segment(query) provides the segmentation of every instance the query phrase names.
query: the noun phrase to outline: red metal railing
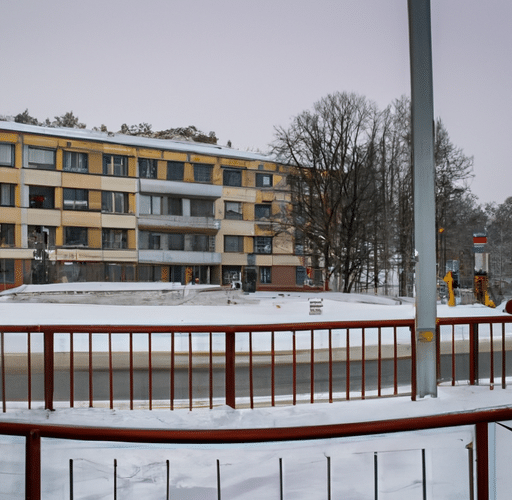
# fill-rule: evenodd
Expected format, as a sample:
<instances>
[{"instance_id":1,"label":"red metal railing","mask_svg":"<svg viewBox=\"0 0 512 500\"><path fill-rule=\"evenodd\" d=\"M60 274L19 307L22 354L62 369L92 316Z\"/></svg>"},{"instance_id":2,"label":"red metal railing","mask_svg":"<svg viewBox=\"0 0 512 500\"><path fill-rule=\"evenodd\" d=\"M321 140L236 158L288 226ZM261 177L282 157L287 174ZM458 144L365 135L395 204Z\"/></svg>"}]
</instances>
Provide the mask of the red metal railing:
<instances>
[{"instance_id":1,"label":"red metal railing","mask_svg":"<svg viewBox=\"0 0 512 500\"><path fill-rule=\"evenodd\" d=\"M300 402L335 401L357 398L409 395L415 400L416 388L414 320L364 321L272 325L212 326L154 326L0 326L0 356L2 411L25 403L30 410L36 402L44 401L45 408L86 403L90 406L162 408L205 406L212 408L215 404L253 407L257 404L296 404ZM512 316L439 319L437 327L437 372L440 383L488 383L492 389L499 378L502 386L506 386L508 335L512 344ZM127 341L123 351L112 346L121 337ZM19 334L26 336L20 353ZM10 340L17 335L18 345L14 348ZM27 395L20 394L20 378Z\"/></svg>"},{"instance_id":2,"label":"red metal railing","mask_svg":"<svg viewBox=\"0 0 512 500\"><path fill-rule=\"evenodd\" d=\"M469 425L475 425L476 449L477 491L478 499L488 499L489 487L488 422L512 420L512 408L499 408L492 410L481 410L398 419L302 427L289 427L234 429L164 430L148 429L81 426L0 422L0 435L25 436L25 497L34 500L41 499L41 455L42 439L47 438L104 442L157 443L179 443L200 445L231 443L257 443L314 440L401 432Z\"/></svg>"}]
</instances>

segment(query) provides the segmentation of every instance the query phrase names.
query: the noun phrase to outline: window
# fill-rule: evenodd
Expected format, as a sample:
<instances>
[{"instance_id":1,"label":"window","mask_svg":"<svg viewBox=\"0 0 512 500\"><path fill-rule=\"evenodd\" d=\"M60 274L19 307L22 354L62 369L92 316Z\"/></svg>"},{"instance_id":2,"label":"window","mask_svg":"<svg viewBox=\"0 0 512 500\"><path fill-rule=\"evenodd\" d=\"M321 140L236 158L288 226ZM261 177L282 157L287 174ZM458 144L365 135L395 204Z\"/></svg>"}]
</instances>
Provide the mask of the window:
<instances>
[{"instance_id":1,"label":"window","mask_svg":"<svg viewBox=\"0 0 512 500\"><path fill-rule=\"evenodd\" d=\"M212 183L212 166L203 164L194 164L194 181L199 182L208 183Z\"/></svg>"},{"instance_id":2,"label":"window","mask_svg":"<svg viewBox=\"0 0 512 500\"><path fill-rule=\"evenodd\" d=\"M168 197L167 200L167 215L181 216L182 214L182 201L180 198Z\"/></svg>"},{"instance_id":3,"label":"window","mask_svg":"<svg viewBox=\"0 0 512 500\"><path fill-rule=\"evenodd\" d=\"M64 245L71 247L88 247L88 232L87 228L77 227L64 227Z\"/></svg>"},{"instance_id":4,"label":"window","mask_svg":"<svg viewBox=\"0 0 512 500\"><path fill-rule=\"evenodd\" d=\"M52 227L35 225L28 225L28 248L36 248L36 243L39 241L45 241L45 248L55 248L55 242L56 228Z\"/></svg>"},{"instance_id":5,"label":"window","mask_svg":"<svg viewBox=\"0 0 512 500\"><path fill-rule=\"evenodd\" d=\"M269 219L271 214L271 205L269 204L256 204L255 207L255 219Z\"/></svg>"},{"instance_id":6,"label":"window","mask_svg":"<svg viewBox=\"0 0 512 500\"><path fill-rule=\"evenodd\" d=\"M167 180L179 181L183 181L184 175L184 162L168 161L167 164Z\"/></svg>"},{"instance_id":7,"label":"window","mask_svg":"<svg viewBox=\"0 0 512 500\"><path fill-rule=\"evenodd\" d=\"M0 143L0 166L6 166L13 167L14 165L15 153L14 144Z\"/></svg>"},{"instance_id":8,"label":"window","mask_svg":"<svg viewBox=\"0 0 512 500\"><path fill-rule=\"evenodd\" d=\"M116 155L103 155L103 175L122 176L128 176L128 157L124 156Z\"/></svg>"},{"instance_id":9,"label":"window","mask_svg":"<svg viewBox=\"0 0 512 500\"><path fill-rule=\"evenodd\" d=\"M157 159L150 159L138 158L139 174L139 178L146 178L157 179Z\"/></svg>"},{"instance_id":10,"label":"window","mask_svg":"<svg viewBox=\"0 0 512 500\"><path fill-rule=\"evenodd\" d=\"M194 252L209 252L209 236L202 234L194 234L190 236L190 243L191 247L190 250Z\"/></svg>"},{"instance_id":11,"label":"window","mask_svg":"<svg viewBox=\"0 0 512 500\"><path fill-rule=\"evenodd\" d=\"M83 189L63 188L63 210L88 210L88 191Z\"/></svg>"},{"instance_id":12,"label":"window","mask_svg":"<svg viewBox=\"0 0 512 500\"><path fill-rule=\"evenodd\" d=\"M240 187L241 185L242 177L242 173L240 170L236 170L226 169L223 173L223 185L225 186L229 186Z\"/></svg>"},{"instance_id":13,"label":"window","mask_svg":"<svg viewBox=\"0 0 512 500\"><path fill-rule=\"evenodd\" d=\"M15 207L15 184L0 183L0 206L8 206Z\"/></svg>"},{"instance_id":14,"label":"window","mask_svg":"<svg viewBox=\"0 0 512 500\"><path fill-rule=\"evenodd\" d=\"M273 178L272 174L262 173L256 173L256 186L259 187L272 187L273 183Z\"/></svg>"},{"instance_id":15,"label":"window","mask_svg":"<svg viewBox=\"0 0 512 500\"><path fill-rule=\"evenodd\" d=\"M254 239L254 253L261 254L272 254L272 237L256 236Z\"/></svg>"},{"instance_id":16,"label":"window","mask_svg":"<svg viewBox=\"0 0 512 500\"><path fill-rule=\"evenodd\" d=\"M199 199L190 199L190 212L191 216L200 217L213 217L214 210L213 209L213 201L209 200Z\"/></svg>"},{"instance_id":17,"label":"window","mask_svg":"<svg viewBox=\"0 0 512 500\"><path fill-rule=\"evenodd\" d=\"M0 261L0 283L5 283L14 284L15 282L14 259L4 259L3 257Z\"/></svg>"},{"instance_id":18,"label":"window","mask_svg":"<svg viewBox=\"0 0 512 500\"><path fill-rule=\"evenodd\" d=\"M161 234L148 231L139 231L139 249L152 249L159 250L161 247Z\"/></svg>"},{"instance_id":19,"label":"window","mask_svg":"<svg viewBox=\"0 0 512 500\"><path fill-rule=\"evenodd\" d=\"M234 252L239 253L243 252L243 236L230 236L226 235L224 238L224 252Z\"/></svg>"},{"instance_id":20,"label":"window","mask_svg":"<svg viewBox=\"0 0 512 500\"><path fill-rule=\"evenodd\" d=\"M0 247L13 247L15 244L15 224L6 224L2 223L0 226Z\"/></svg>"},{"instance_id":21,"label":"window","mask_svg":"<svg viewBox=\"0 0 512 500\"><path fill-rule=\"evenodd\" d=\"M139 213L142 215L162 215L162 198L159 196L144 195L140 195L140 202Z\"/></svg>"},{"instance_id":22,"label":"window","mask_svg":"<svg viewBox=\"0 0 512 500\"><path fill-rule=\"evenodd\" d=\"M168 249L171 250L179 251L180 250L184 250L184 234L178 234L170 233L168 236Z\"/></svg>"},{"instance_id":23,"label":"window","mask_svg":"<svg viewBox=\"0 0 512 500\"><path fill-rule=\"evenodd\" d=\"M270 284L271 282L271 267L269 266L260 266L259 269L260 279L260 283L263 284Z\"/></svg>"},{"instance_id":24,"label":"window","mask_svg":"<svg viewBox=\"0 0 512 500\"><path fill-rule=\"evenodd\" d=\"M102 229L102 249L127 249L127 229Z\"/></svg>"},{"instance_id":25,"label":"window","mask_svg":"<svg viewBox=\"0 0 512 500\"><path fill-rule=\"evenodd\" d=\"M88 172L88 154L84 153L64 151L63 156L63 170L71 172L86 173Z\"/></svg>"},{"instance_id":26,"label":"window","mask_svg":"<svg viewBox=\"0 0 512 500\"><path fill-rule=\"evenodd\" d=\"M307 271L306 267L301 266L297 266L296 269L296 284L300 286L304 285L305 282L307 278Z\"/></svg>"},{"instance_id":27,"label":"window","mask_svg":"<svg viewBox=\"0 0 512 500\"><path fill-rule=\"evenodd\" d=\"M55 187L37 186L29 186L29 204L30 208L54 209L54 197Z\"/></svg>"},{"instance_id":28,"label":"window","mask_svg":"<svg viewBox=\"0 0 512 500\"><path fill-rule=\"evenodd\" d=\"M129 211L128 193L118 192L102 191L102 211L110 213L128 213Z\"/></svg>"},{"instance_id":29,"label":"window","mask_svg":"<svg viewBox=\"0 0 512 500\"><path fill-rule=\"evenodd\" d=\"M225 202L225 210L224 215L225 219L238 220L242 220L243 216L242 209L242 203L236 202Z\"/></svg>"},{"instance_id":30,"label":"window","mask_svg":"<svg viewBox=\"0 0 512 500\"><path fill-rule=\"evenodd\" d=\"M53 170L56 168L55 161L55 150L51 150L39 148L29 147L28 150L28 167L33 168L49 170Z\"/></svg>"}]
</instances>

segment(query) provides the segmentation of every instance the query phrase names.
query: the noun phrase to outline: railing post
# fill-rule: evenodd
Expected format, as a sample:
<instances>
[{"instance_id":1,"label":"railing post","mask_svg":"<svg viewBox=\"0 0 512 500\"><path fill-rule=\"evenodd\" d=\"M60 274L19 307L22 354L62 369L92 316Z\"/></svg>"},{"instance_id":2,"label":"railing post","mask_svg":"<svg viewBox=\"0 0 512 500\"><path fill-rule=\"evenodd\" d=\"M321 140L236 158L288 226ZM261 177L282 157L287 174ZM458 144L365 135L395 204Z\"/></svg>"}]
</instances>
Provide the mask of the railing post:
<instances>
[{"instance_id":1,"label":"railing post","mask_svg":"<svg viewBox=\"0 0 512 500\"><path fill-rule=\"evenodd\" d=\"M41 496L41 440L39 430L31 430L26 437L25 464L25 498L28 500L40 500Z\"/></svg>"},{"instance_id":2,"label":"railing post","mask_svg":"<svg viewBox=\"0 0 512 500\"><path fill-rule=\"evenodd\" d=\"M416 332L415 325L410 326L411 340L411 400L416 402L417 390L417 381L416 358Z\"/></svg>"},{"instance_id":3,"label":"railing post","mask_svg":"<svg viewBox=\"0 0 512 500\"><path fill-rule=\"evenodd\" d=\"M225 334L225 399L226 405L235 408L235 332L232 330L227 330Z\"/></svg>"},{"instance_id":4,"label":"railing post","mask_svg":"<svg viewBox=\"0 0 512 500\"><path fill-rule=\"evenodd\" d=\"M488 422L482 422L475 425L476 441L476 454L477 476L477 496L478 500L489 500L489 464L488 441Z\"/></svg>"},{"instance_id":5,"label":"railing post","mask_svg":"<svg viewBox=\"0 0 512 500\"><path fill-rule=\"evenodd\" d=\"M44 340L44 387L45 409L49 410L53 410L54 376L54 332L46 330L43 332Z\"/></svg>"},{"instance_id":6,"label":"railing post","mask_svg":"<svg viewBox=\"0 0 512 500\"><path fill-rule=\"evenodd\" d=\"M470 336L469 340L470 344L469 349L470 350L469 357L470 357L469 362L470 363L469 370L469 379L470 385L478 385L479 375L478 359L479 349L479 339L478 324L474 323L470 323Z\"/></svg>"}]
</instances>

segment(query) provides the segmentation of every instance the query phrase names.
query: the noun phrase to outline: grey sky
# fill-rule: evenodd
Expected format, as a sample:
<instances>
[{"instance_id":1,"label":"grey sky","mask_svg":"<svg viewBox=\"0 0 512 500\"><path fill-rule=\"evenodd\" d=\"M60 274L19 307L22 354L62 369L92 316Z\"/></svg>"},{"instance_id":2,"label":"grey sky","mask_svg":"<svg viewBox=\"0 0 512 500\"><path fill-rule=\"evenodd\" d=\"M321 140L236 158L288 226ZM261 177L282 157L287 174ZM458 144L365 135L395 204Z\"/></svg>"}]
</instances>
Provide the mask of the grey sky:
<instances>
[{"instance_id":1,"label":"grey sky","mask_svg":"<svg viewBox=\"0 0 512 500\"><path fill-rule=\"evenodd\" d=\"M235 148L266 150L273 137L274 125L286 126L294 115L311 107L314 102L333 91L353 91L374 101L382 108L410 90L407 12L407 0L145 0L84 0L78 3L67 0L6 0L3 5L3 24L0 34L0 114L13 115L28 109L39 121L71 110L90 128L104 124L115 132L123 124L151 123L154 130L193 125L204 131L215 131L222 145L231 140ZM512 46L512 3L505 0L432 0L435 115L442 118L454 143L475 159L475 176L471 187L481 203L495 201L501 204L512 192L508 150L510 139L512 60L507 52Z\"/></svg>"}]
</instances>

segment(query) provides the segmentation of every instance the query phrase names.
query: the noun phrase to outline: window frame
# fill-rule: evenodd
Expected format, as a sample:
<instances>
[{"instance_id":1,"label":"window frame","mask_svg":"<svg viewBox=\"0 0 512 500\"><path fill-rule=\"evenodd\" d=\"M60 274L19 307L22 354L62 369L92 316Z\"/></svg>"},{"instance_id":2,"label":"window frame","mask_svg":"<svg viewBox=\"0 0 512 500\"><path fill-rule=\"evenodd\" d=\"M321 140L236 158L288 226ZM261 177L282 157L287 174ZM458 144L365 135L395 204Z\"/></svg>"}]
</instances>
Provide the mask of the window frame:
<instances>
[{"instance_id":1,"label":"window frame","mask_svg":"<svg viewBox=\"0 0 512 500\"><path fill-rule=\"evenodd\" d=\"M0 206L7 207L15 207L16 200L15 197L15 192L16 184L6 183L0 183Z\"/></svg>"},{"instance_id":2,"label":"window frame","mask_svg":"<svg viewBox=\"0 0 512 500\"><path fill-rule=\"evenodd\" d=\"M56 151L55 149L32 146L29 146L27 156L27 168L43 170L56 170ZM36 151L48 153L52 153L53 159L52 163L33 161L31 161L31 153Z\"/></svg>"},{"instance_id":3,"label":"window frame","mask_svg":"<svg viewBox=\"0 0 512 500\"><path fill-rule=\"evenodd\" d=\"M225 201L224 204L224 219L231 220L243 220L243 202ZM228 204L237 205L238 210L236 211L228 210ZM227 215L230 214L234 214L230 216Z\"/></svg>"},{"instance_id":4,"label":"window frame","mask_svg":"<svg viewBox=\"0 0 512 500\"><path fill-rule=\"evenodd\" d=\"M214 214L214 201L210 199L194 198L190 198L190 215L193 217L200 217L213 218ZM204 208L208 209L203 212Z\"/></svg>"},{"instance_id":5,"label":"window frame","mask_svg":"<svg viewBox=\"0 0 512 500\"><path fill-rule=\"evenodd\" d=\"M272 267L270 266L259 266L259 280L261 284L271 284L272 282Z\"/></svg>"},{"instance_id":6,"label":"window frame","mask_svg":"<svg viewBox=\"0 0 512 500\"><path fill-rule=\"evenodd\" d=\"M0 225L0 248L10 248L15 247L15 224L1 222Z\"/></svg>"},{"instance_id":7,"label":"window frame","mask_svg":"<svg viewBox=\"0 0 512 500\"><path fill-rule=\"evenodd\" d=\"M102 249L114 249L112 250L127 249L128 247L128 229L112 228L102 228Z\"/></svg>"},{"instance_id":8,"label":"window frame","mask_svg":"<svg viewBox=\"0 0 512 500\"><path fill-rule=\"evenodd\" d=\"M89 211L89 194L88 190L84 189L68 188L63 188L63 210L85 211ZM83 199L79 199L78 194L80 194ZM71 197L71 193L73 196Z\"/></svg>"},{"instance_id":9,"label":"window frame","mask_svg":"<svg viewBox=\"0 0 512 500\"><path fill-rule=\"evenodd\" d=\"M129 213L129 200L128 193L124 192L112 191L102 191L101 212L106 213ZM122 210L117 210L119 198L122 200Z\"/></svg>"},{"instance_id":10,"label":"window frame","mask_svg":"<svg viewBox=\"0 0 512 500\"><path fill-rule=\"evenodd\" d=\"M198 183L202 183L211 184L213 177L213 165L200 163L193 164L194 176L194 181ZM208 171L208 176L204 175Z\"/></svg>"},{"instance_id":11,"label":"window frame","mask_svg":"<svg viewBox=\"0 0 512 500\"><path fill-rule=\"evenodd\" d=\"M158 195L144 194L140 194L139 203L139 215L163 215L162 210L162 196ZM140 210L148 204L143 205L143 199L149 198L149 212L142 211ZM157 202L158 199L158 204Z\"/></svg>"},{"instance_id":12,"label":"window frame","mask_svg":"<svg viewBox=\"0 0 512 500\"><path fill-rule=\"evenodd\" d=\"M89 246L88 241L88 228L79 226L64 226L64 242L63 246L69 248L86 248ZM70 237L69 233L73 231L81 233L79 238L75 241L69 242ZM76 243L76 241L81 241L80 243ZM82 237L85 235L85 238Z\"/></svg>"},{"instance_id":13,"label":"window frame","mask_svg":"<svg viewBox=\"0 0 512 500\"><path fill-rule=\"evenodd\" d=\"M15 283L16 276L15 269L15 259L0 259L0 283L13 284Z\"/></svg>"},{"instance_id":14,"label":"window frame","mask_svg":"<svg viewBox=\"0 0 512 500\"><path fill-rule=\"evenodd\" d=\"M158 178L158 162L156 159L146 158L138 158L138 174L139 178L156 179Z\"/></svg>"},{"instance_id":15,"label":"window frame","mask_svg":"<svg viewBox=\"0 0 512 500\"><path fill-rule=\"evenodd\" d=\"M89 173L88 166L88 154L83 152L69 151L63 150L63 163L62 168L64 172L85 173Z\"/></svg>"},{"instance_id":16,"label":"window frame","mask_svg":"<svg viewBox=\"0 0 512 500\"><path fill-rule=\"evenodd\" d=\"M29 185L29 208L44 209L55 209L55 187L51 186ZM49 206L45 206L46 195L44 193L45 190L48 190L48 196L50 193L52 194L48 197L52 200ZM37 206L39 202L36 199L36 197L41 197L42 195L43 201L41 206ZM38 194L37 191L41 191L42 194Z\"/></svg>"},{"instance_id":17,"label":"window frame","mask_svg":"<svg viewBox=\"0 0 512 500\"><path fill-rule=\"evenodd\" d=\"M238 235L224 235L224 253L243 253L244 251L244 236ZM231 246L227 244L228 240L229 239L233 239L233 244L234 242L234 238L238 239L236 244L237 250L227 249Z\"/></svg>"},{"instance_id":18,"label":"window frame","mask_svg":"<svg viewBox=\"0 0 512 500\"><path fill-rule=\"evenodd\" d=\"M167 161L167 180L176 181L183 181L184 179L184 162L174 161ZM178 175L174 175L170 173L177 167L179 167L177 169Z\"/></svg>"},{"instance_id":19,"label":"window frame","mask_svg":"<svg viewBox=\"0 0 512 500\"><path fill-rule=\"evenodd\" d=\"M119 177L128 177L129 173L129 157L125 155L120 155L104 153L103 156L103 162L102 171L103 175ZM119 159L124 160L117 166L115 161ZM110 161L106 160L110 159Z\"/></svg>"},{"instance_id":20,"label":"window frame","mask_svg":"<svg viewBox=\"0 0 512 500\"><path fill-rule=\"evenodd\" d=\"M15 165L15 145L11 143L0 142L0 149L5 148L10 150L9 155L10 153L10 162L5 162L1 161L2 155L0 150L0 166L3 167L14 167Z\"/></svg>"},{"instance_id":21,"label":"window frame","mask_svg":"<svg viewBox=\"0 0 512 500\"><path fill-rule=\"evenodd\" d=\"M272 208L270 203L264 203L260 204L255 204L254 213L255 220L270 219L272 212ZM257 213L257 212L262 210L264 208L266 213L268 210L268 215L262 215Z\"/></svg>"},{"instance_id":22,"label":"window frame","mask_svg":"<svg viewBox=\"0 0 512 500\"><path fill-rule=\"evenodd\" d=\"M254 254L264 254L269 255L273 253L273 242L271 236L254 236ZM268 252L264 249L270 244L270 248Z\"/></svg>"},{"instance_id":23,"label":"window frame","mask_svg":"<svg viewBox=\"0 0 512 500\"><path fill-rule=\"evenodd\" d=\"M273 174L264 172L257 172L255 182L256 180L256 187L265 188L272 188L273 186ZM265 177L270 179L270 183L266 184L264 181Z\"/></svg>"},{"instance_id":24,"label":"window frame","mask_svg":"<svg viewBox=\"0 0 512 500\"><path fill-rule=\"evenodd\" d=\"M223 170L223 185L230 187L242 187L242 171L238 169L231 168L227 168Z\"/></svg>"}]
</instances>

